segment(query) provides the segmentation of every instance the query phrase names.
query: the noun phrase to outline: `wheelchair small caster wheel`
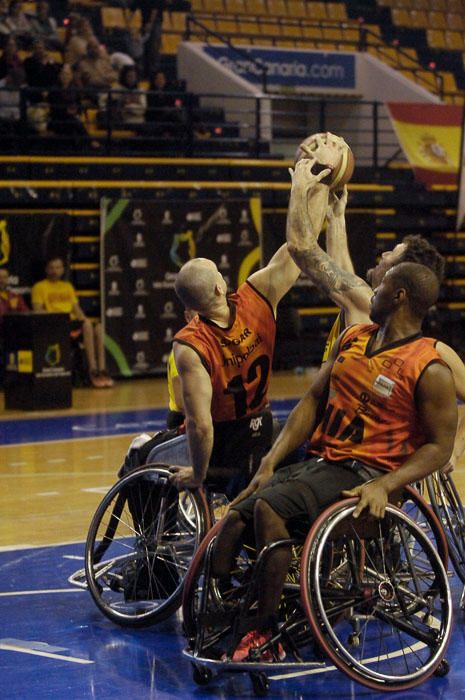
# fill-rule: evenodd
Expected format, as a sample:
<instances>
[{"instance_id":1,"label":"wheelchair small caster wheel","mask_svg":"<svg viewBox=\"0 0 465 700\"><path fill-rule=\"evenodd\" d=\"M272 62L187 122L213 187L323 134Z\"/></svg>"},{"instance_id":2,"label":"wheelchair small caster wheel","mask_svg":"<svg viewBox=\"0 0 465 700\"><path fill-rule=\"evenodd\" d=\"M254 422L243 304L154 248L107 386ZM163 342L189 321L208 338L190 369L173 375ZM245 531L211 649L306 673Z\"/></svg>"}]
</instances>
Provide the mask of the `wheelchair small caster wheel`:
<instances>
[{"instance_id":1,"label":"wheelchair small caster wheel","mask_svg":"<svg viewBox=\"0 0 465 700\"><path fill-rule=\"evenodd\" d=\"M269 681L265 674L260 672L250 673L251 676L252 684L254 692L257 697L265 697L269 689Z\"/></svg>"},{"instance_id":2,"label":"wheelchair small caster wheel","mask_svg":"<svg viewBox=\"0 0 465 700\"><path fill-rule=\"evenodd\" d=\"M350 634L348 638L348 646L356 648L360 646L360 638L358 634Z\"/></svg>"},{"instance_id":3,"label":"wheelchair small caster wheel","mask_svg":"<svg viewBox=\"0 0 465 700\"><path fill-rule=\"evenodd\" d=\"M212 673L210 669L198 665L192 664L193 668L193 679L196 684L201 686L206 685L211 681L212 677Z\"/></svg>"},{"instance_id":4,"label":"wheelchair small caster wheel","mask_svg":"<svg viewBox=\"0 0 465 700\"><path fill-rule=\"evenodd\" d=\"M438 677L444 677L449 673L450 669L450 665L447 659L442 659L438 666L434 671L434 675Z\"/></svg>"}]
</instances>

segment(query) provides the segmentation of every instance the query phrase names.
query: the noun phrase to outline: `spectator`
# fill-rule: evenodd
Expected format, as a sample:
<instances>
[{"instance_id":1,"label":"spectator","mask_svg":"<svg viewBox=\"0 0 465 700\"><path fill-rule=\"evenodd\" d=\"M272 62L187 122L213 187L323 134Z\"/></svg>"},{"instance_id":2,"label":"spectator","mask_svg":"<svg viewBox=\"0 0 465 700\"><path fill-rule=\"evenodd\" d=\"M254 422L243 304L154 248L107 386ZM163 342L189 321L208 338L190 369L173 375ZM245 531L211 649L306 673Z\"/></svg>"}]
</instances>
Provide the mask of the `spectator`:
<instances>
[{"instance_id":1,"label":"spectator","mask_svg":"<svg viewBox=\"0 0 465 700\"><path fill-rule=\"evenodd\" d=\"M89 19L78 16L73 19L71 30L71 35L65 46L64 57L64 61L72 66L76 65L86 54L89 39L96 39L94 31Z\"/></svg>"},{"instance_id":2,"label":"spectator","mask_svg":"<svg viewBox=\"0 0 465 700\"><path fill-rule=\"evenodd\" d=\"M149 35L142 32L140 28L136 27L129 27L125 39L125 45L126 53L134 62L139 70L139 74L145 74L145 62L144 60L146 43Z\"/></svg>"},{"instance_id":3,"label":"spectator","mask_svg":"<svg viewBox=\"0 0 465 700\"><path fill-rule=\"evenodd\" d=\"M46 279L37 282L32 289L32 303L34 311L62 312L70 314L72 324L71 329L73 338L76 333L82 334L83 343L89 368L90 382L94 388L104 388L113 386L113 381L106 372L105 355L102 328L100 323L93 324L80 307L74 287L71 283L62 279L65 271L63 260L57 257L49 260L45 267Z\"/></svg>"},{"instance_id":4,"label":"spectator","mask_svg":"<svg viewBox=\"0 0 465 700\"><path fill-rule=\"evenodd\" d=\"M0 329L1 329L4 315L8 313L17 313L29 311L29 308L24 300L22 296L10 290L8 285L9 281L9 273L7 268L0 268Z\"/></svg>"},{"instance_id":5,"label":"spectator","mask_svg":"<svg viewBox=\"0 0 465 700\"><path fill-rule=\"evenodd\" d=\"M121 89L118 94L118 102L117 111L119 120L126 125L135 125L144 123L147 106L147 98L145 92L140 90L137 70L135 66L124 66L120 73L120 85Z\"/></svg>"},{"instance_id":6,"label":"spectator","mask_svg":"<svg viewBox=\"0 0 465 700\"><path fill-rule=\"evenodd\" d=\"M44 97L43 92L46 91L56 83L59 69L56 63L50 57L45 45L44 40L40 38L35 38L33 44L32 55L25 59L24 64L27 84L33 88L39 88L31 93L31 101L41 101Z\"/></svg>"},{"instance_id":7,"label":"spectator","mask_svg":"<svg viewBox=\"0 0 465 700\"><path fill-rule=\"evenodd\" d=\"M3 326L3 317L9 313L21 313L30 310L22 297L8 289L9 274L7 269L3 267L0 270L0 385L3 384L4 372L4 349Z\"/></svg>"},{"instance_id":8,"label":"spectator","mask_svg":"<svg viewBox=\"0 0 465 700\"><path fill-rule=\"evenodd\" d=\"M156 123L158 135L167 136L174 136L182 134L184 131L186 120L185 111L181 97L172 92L165 74L162 70L157 70L152 73L150 83L150 87L147 100L148 105L146 118L148 123Z\"/></svg>"},{"instance_id":9,"label":"spectator","mask_svg":"<svg viewBox=\"0 0 465 700\"><path fill-rule=\"evenodd\" d=\"M101 88L108 89L117 82L117 75L112 67L110 58L107 53L105 48L94 36L87 41L87 51L85 55L78 63L78 73L84 86L94 88Z\"/></svg>"},{"instance_id":10,"label":"spectator","mask_svg":"<svg viewBox=\"0 0 465 700\"><path fill-rule=\"evenodd\" d=\"M33 30L31 22L23 10L23 3L19 0L11 0L7 16L3 18L0 24L0 33L11 35L14 35L25 47L29 46L33 35Z\"/></svg>"},{"instance_id":11,"label":"spectator","mask_svg":"<svg viewBox=\"0 0 465 700\"><path fill-rule=\"evenodd\" d=\"M44 41L47 48L61 50L63 46L57 31L57 23L55 19L49 15L49 3L45 0L40 0L37 4L36 16L31 18L32 29L35 37L40 38Z\"/></svg>"},{"instance_id":12,"label":"spectator","mask_svg":"<svg viewBox=\"0 0 465 700\"><path fill-rule=\"evenodd\" d=\"M0 134L5 136L17 133L21 115L21 98L20 89L24 82L24 71L20 68L9 71L4 78L0 80ZM0 283L0 293L2 288Z\"/></svg>"},{"instance_id":13,"label":"spectator","mask_svg":"<svg viewBox=\"0 0 465 700\"><path fill-rule=\"evenodd\" d=\"M23 65L18 53L17 43L14 36L9 36L5 43L2 55L0 58L0 79L4 78L8 72L22 67Z\"/></svg>"},{"instance_id":14,"label":"spectator","mask_svg":"<svg viewBox=\"0 0 465 700\"><path fill-rule=\"evenodd\" d=\"M82 112L80 89L74 77L70 64L64 63L61 68L56 85L49 91L50 119L48 127L51 132L57 135L67 137L69 145L77 150L82 150L89 142L89 136L80 116ZM90 142L91 147L98 147L98 142Z\"/></svg>"}]
</instances>

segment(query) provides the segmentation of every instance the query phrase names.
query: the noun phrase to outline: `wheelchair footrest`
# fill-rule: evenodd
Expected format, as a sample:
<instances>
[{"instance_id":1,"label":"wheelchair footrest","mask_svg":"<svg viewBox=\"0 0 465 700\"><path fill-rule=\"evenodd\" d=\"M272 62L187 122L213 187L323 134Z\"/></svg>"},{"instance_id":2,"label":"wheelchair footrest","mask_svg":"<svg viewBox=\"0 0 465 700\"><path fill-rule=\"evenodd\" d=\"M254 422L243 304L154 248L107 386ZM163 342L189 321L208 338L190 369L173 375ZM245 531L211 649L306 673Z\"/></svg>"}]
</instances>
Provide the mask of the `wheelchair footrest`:
<instances>
[{"instance_id":1,"label":"wheelchair footrest","mask_svg":"<svg viewBox=\"0 0 465 700\"><path fill-rule=\"evenodd\" d=\"M253 662L249 661L237 662L197 655L189 648L182 650L183 656L196 665L203 666L219 671L236 672L251 672L262 671L266 672L296 669L300 671L323 668L327 665L321 661L312 661L296 662L294 658L283 661L277 661L267 662L261 661Z\"/></svg>"}]
</instances>

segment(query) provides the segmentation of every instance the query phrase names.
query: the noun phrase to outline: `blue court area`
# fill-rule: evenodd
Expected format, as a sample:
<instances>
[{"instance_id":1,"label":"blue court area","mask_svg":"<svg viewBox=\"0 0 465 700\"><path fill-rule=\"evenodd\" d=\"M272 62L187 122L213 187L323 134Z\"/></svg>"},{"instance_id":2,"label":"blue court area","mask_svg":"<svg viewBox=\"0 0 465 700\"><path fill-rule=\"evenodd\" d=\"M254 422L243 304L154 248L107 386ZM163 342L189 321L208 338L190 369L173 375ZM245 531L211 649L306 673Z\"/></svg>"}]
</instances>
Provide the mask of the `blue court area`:
<instances>
[{"instance_id":1,"label":"blue court area","mask_svg":"<svg viewBox=\"0 0 465 700\"><path fill-rule=\"evenodd\" d=\"M50 441L131 434L142 432L152 433L165 428L166 414L166 409L146 409L144 410L131 410L111 412L30 418L26 420L19 420L15 419L0 421L0 445L9 445ZM277 418L285 418L296 402L289 400L278 400L270 403Z\"/></svg>"},{"instance_id":2,"label":"blue court area","mask_svg":"<svg viewBox=\"0 0 465 700\"><path fill-rule=\"evenodd\" d=\"M131 630L117 627L101 615L94 605L87 591L76 588L68 582L69 576L83 565L83 544L0 552L0 614L2 622L0 645L0 697L5 699L110 700L134 697L138 700L183 698L188 699L209 698L216 700L229 697L246 698L254 697L250 681L246 674L216 676L208 687L199 687L193 681L189 662L180 654L184 643L179 614L159 625L145 630ZM299 677L297 670L292 678L273 680L272 672L269 698L373 698L381 696L347 680L338 670L330 669ZM408 692L408 697L417 700L462 698L465 692L465 676L463 672L465 653L465 627L462 613L457 608L461 587L455 577L452 581L456 615L454 632L447 656L452 668L446 678L433 678L418 689Z\"/></svg>"}]
</instances>

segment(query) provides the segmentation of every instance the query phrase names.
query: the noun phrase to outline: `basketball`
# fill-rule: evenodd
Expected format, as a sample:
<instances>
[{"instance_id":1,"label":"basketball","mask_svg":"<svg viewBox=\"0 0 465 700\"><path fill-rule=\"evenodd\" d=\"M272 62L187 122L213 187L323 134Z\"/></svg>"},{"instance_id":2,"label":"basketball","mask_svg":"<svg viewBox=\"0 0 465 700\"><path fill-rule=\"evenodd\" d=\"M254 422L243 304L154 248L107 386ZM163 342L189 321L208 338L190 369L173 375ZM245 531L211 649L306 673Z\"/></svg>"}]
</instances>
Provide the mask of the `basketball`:
<instances>
[{"instance_id":1,"label":"basketball","mask_svg":"<svg viewBox=\"0 0 465 700\"><path fill-rule=\"evenodd\" d=\"M331 190L340 190L350 181L353 175L355 164L355 160L352 150L342 137L336 137L343 145L340 160L329 175L321 181L328 185ZM325 141L326 134L314 134L306 138L299 146L296 152L295 159L295 163L302 159L304 159L309 156L301 146L305 146L311 150L313 150L317 147L316 136L323 136ZM317 163L313 169L314 174L319 172L329 166L323 163Z\"/></svg>"}]
</instances>

